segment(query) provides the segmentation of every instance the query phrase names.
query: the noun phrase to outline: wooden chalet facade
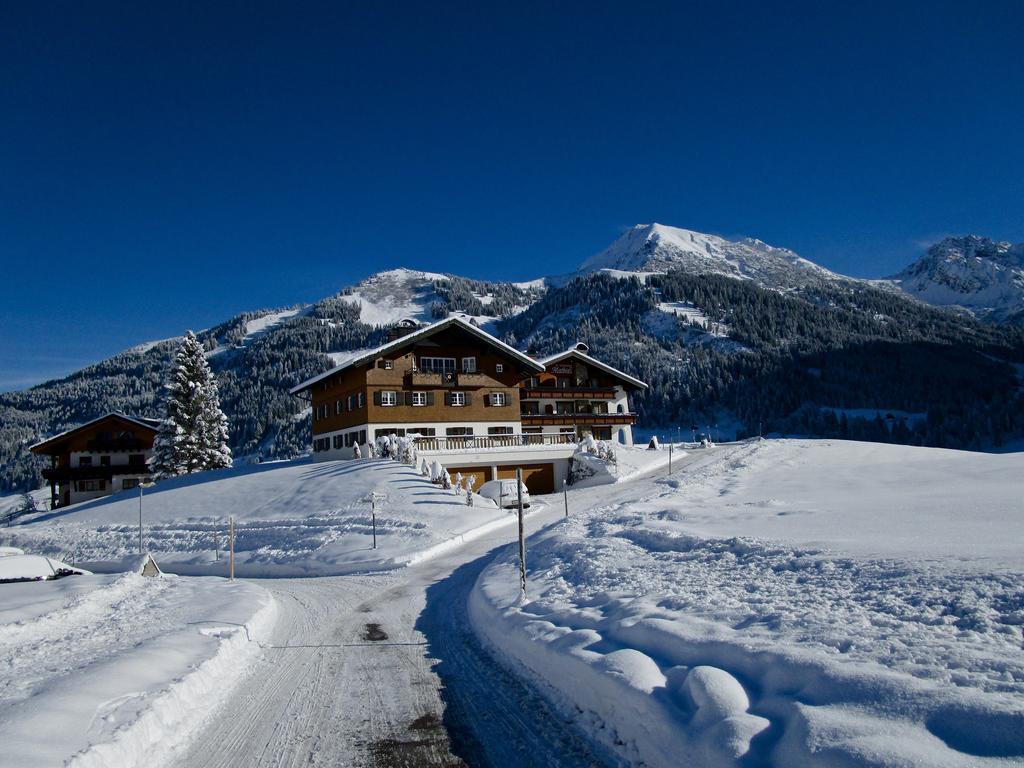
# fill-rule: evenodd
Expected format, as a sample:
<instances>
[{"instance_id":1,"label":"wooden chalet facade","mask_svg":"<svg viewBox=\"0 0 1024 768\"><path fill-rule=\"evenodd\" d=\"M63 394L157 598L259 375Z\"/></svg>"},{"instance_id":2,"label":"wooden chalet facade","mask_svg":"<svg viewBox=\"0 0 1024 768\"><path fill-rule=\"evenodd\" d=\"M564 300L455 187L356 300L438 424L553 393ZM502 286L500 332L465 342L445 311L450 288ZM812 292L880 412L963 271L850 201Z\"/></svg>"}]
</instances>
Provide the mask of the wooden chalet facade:
<instances>
[{"instance_id":1,"label":"wooden chalet facade","mask_svg":"<svg viewBox=\"0 0 1024 768\"><path fill-rule=\"evenodd\" d=\"M43 470L43 475L51 489L51 509L109 495L115 492L138 487L139 483L150 475L148 464L157 430L159 420L133 417L118 413L111 413L43 441L31 447L31 451L37 455L50 457L50 466Z\"/></svg>"},{"instance_id":2,"label":"wooden chalet facade","mask_svg":"<svg viewBox=\"0 0 1024 768\"><path fill-rule=\"evenodd\" d=\"M457 316L421 328L410 320L395 327L392 340L378 348L355 354L352 359L291 389L292 394L309 396L312 413L313 453L316 460L353 459L355 444L363 445L385 435L415 436L421 452L445 454L450 473L475 474L479 482L509 476L523 466L531 492L551 492L564 477L573 448L585 433L630 444L635 416L629 412L628 394L647 385L588 356L585 344L541 361L528 356Z\"/></svg>"}]
</instances>

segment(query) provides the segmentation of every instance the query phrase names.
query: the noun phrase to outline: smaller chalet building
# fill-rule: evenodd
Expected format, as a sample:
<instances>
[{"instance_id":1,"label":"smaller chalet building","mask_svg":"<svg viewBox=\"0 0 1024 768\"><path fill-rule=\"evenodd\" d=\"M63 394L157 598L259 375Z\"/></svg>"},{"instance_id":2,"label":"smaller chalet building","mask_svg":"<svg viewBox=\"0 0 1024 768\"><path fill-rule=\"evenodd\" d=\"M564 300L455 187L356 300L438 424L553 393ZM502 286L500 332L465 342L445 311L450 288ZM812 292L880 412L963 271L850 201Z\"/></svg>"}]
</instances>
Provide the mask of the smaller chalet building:
<instances>
[{"instance_id":1,"label":"smaller chalet building","mask_svg":"<svg viewBox=\"0 0 1024 768\"><path fill-rule=\"evenodd\" d=\"M291 389L292 395L308 394L311 403L314 458L321 460L348 459L354 456L354 447L390 434L415 437L420 453L441 458L451 474L476 475L478 483L513 476L516 468L523 468L526 483L532 493L547 493L561 486L577 441L586 434L631 445L635 415L629 411L628 394L647 387L644 383L590 357L585 344L541 361L530 357L461 318L451 317L423 327L407 320L392 329L392 339L381 347L357 353L336 367Z\"/></svg>"},{"instance_id":2,"label":"smaller chalet building","mask_svg":"<svg viewBox=\"0 0 1024 768\"><path fill-rule=\"evenodd\" d=\"M629 411L629 395L635 391L648 389L645 383L591 357L587 345L580 343L567 351L541 359L546 371L529 378L521 384L521 421L524 434L539 432L571 433L580 439L588 431L596 439L633 445L632 427L635 423L635 415Z\"/></svg>"},{"instance_id":3,"label":"smaller chalet building","mask_svg":"<svg viewBox=\"0 0 1024 768\"><path fill-rule=\"evenodd\" d=\"M105 496L120 491L138 487L141 481L150 475L148 461L151 456L159 420L133 417L120 413L111 413L33 445L30 450L37 455L50 457L50 466L42 471L51 488L51 509Z\"/></svg>"}]
</instances>

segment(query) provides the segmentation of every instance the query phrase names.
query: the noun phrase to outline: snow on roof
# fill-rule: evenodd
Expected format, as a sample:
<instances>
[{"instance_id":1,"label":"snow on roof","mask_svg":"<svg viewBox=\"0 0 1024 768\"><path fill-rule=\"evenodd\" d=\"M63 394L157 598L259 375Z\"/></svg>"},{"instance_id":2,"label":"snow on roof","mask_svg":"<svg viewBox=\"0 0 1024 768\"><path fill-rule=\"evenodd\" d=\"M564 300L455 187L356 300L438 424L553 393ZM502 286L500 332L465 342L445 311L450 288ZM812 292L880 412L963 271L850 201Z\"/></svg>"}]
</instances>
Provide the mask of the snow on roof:
<instances>
[{"instance_id":1,"label":"snow on roof","mask_svg":"<svg viewBox=\"0 0 1024 768\"><path fill-rule=\"evenodd\" d=\"M539 372L543 370L543 366L532 358L458 316L451 316L401 337L393 341L352 356L333 368L317 376L311 378L292 388L289 393L296 394L329 377L345 369L359 365L385 353L430 336L446 327L456 326L475 335L485 342L498 348L530 368Z\"/></svg>"},{"instance_id":2,"label":"snow on roof","mask_svg":"<svg viewBox=\"0 0 1024 768\"><path fill-rule=\"evenodd\" d=\"M112 411L94 419L48 438L40 441L29 447L33 452L38 448L67 436L105 419L112 417L120 418L138 425L155 432L159 424L159 420L142 417L135 417L119 412Z\"/></svg>"},{"instance_id":3,"label":"snow on roof","mask_svg":"<svg viewBox=\"0 0 1024 768\"><path fill-rule=\"evenodd\" d=\"M648 385L644 382L592 357L578 349L577 345L570 349L547 357L539 360L545 367L559 361L571 356L579 359L627 382L639 388L647 389Z\"/></svg>"}]
</instances>

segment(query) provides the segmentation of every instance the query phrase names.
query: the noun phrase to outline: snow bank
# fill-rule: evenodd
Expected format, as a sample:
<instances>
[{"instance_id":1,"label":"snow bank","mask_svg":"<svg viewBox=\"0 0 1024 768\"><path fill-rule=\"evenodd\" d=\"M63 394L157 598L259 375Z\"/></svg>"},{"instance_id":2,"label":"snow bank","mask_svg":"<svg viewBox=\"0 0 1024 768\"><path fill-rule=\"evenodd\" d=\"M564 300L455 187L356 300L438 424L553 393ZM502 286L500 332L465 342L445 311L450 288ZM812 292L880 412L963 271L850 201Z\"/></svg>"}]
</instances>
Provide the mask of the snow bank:
<instances>
[{"instance_id":1,"label":"snow bank","mask_svg":"<svg viewBox=\"0 0 1024 768\"><path fill-rule=\"evenodd\" d=\"M483 572L471 596L470 614L475 630L506 664L534 681L563 711L628 762L652 765L899 766L988 766L1024 762L1024 660L1020 652L1024 619L1024 564L1018 550L1024 529L1018 498L1024 458L849 443L781 441L694 452L675 475L580 492L571 503L574 516L528 541L529 600L520 601L515 550L506 552ZM901 530L914 525L928 544L904 549ZM742 535L766 529L789 535L784 541ZM966 510L977 526L967 538L959 522ZM800 508L804 524L785 520Z\"/></svg>"},{"instance_id":2,"label":"snow bank","mask_svg":"<svg viewBox=\"0 0 1024 768\"><path fill-rule=\"evenodd\" d=\"M37 766L153 766L167 763L195 730L229 695L260 651L258 641L270 631L277 610L268 592L254 585L217 579L145 578L131 573L118 576L86 576L58 581L7 585L0 595L0 666L10 672L0 680L0 741L4 746L4 759L21 768Z\"/></svg>"},{"instance_id":3,"label":"snow bank","mask_svg":"<svg viewBox=\"0 0 1024 768\"><path fill-rule=\"evenodd\" d=\"M431 484L414 469L388 459L332 462L275 462L198 474L159 482L143 499L144 544L164 571L192 575L227 575L227 520L232 515L236 521L236 576L303 576L398 568L447 542L457 540L478 527L512 522L510 513L482 500L473 507L466 506L464 497ZM46 553L76 551L76 561L97 572L123 572L138 550L138 492L127 492L34 517L31 521L0 530L0 541ZM372 548L374 523L368 499L371 492L377 492L376 519L377 549Z\"/></svg>"}]
</instances>

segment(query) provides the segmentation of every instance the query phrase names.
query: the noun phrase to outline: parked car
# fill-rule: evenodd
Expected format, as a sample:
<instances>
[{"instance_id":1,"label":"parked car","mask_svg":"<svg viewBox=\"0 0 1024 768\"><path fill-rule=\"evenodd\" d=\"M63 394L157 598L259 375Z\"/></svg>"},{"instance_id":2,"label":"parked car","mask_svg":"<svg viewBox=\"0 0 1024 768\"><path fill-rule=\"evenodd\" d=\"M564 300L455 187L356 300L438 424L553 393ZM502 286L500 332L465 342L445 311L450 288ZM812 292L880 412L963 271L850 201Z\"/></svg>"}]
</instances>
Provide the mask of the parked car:
<instances>
[{"instance_id":1,"label":"parked car","mask_svg":"<svg viewBox=\"0 0 1024 768\"><path fill-rule=\"evenodd\" d=\"M518 496L515 478L512 479L492 480L484 483L477 493L481 496L491 499L501 507L518 507ZM524 482L522 489L522 496L524 508L530 505L530 495Z\"/></svg>"}]
</instances>

